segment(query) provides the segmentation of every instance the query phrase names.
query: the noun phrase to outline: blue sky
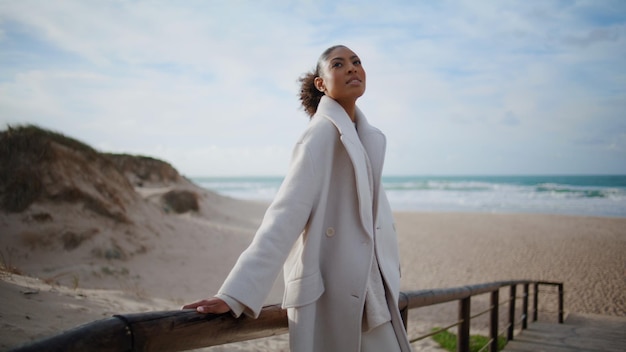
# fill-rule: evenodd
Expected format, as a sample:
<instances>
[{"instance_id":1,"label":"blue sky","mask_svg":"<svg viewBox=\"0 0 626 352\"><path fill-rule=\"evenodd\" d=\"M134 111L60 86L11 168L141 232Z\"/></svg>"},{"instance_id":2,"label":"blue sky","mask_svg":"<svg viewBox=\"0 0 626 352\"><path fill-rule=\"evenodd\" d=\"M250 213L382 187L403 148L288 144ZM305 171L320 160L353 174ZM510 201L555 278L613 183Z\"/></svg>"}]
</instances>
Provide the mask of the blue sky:
<instances>
[{"instance_id":1,"label":"blue sky","mask_svg":"<svg viewBox=\"0 0 626 352\"><path fill-rule=\"evenodd\" d=\"M293 145L309 121L297 102L297 78L314 65L320 53L328 46L341 43L350 46L361 58L367 73L367 91L358 103L370 121L388 136L385 175L549 174L626 174L626 3L622 1L218 1L58 1L0 0L0 126L32 123L77 138L102 151L148 155L168 161L186 176L283 175L286 171Z\"/></svg>"}]
</instances>

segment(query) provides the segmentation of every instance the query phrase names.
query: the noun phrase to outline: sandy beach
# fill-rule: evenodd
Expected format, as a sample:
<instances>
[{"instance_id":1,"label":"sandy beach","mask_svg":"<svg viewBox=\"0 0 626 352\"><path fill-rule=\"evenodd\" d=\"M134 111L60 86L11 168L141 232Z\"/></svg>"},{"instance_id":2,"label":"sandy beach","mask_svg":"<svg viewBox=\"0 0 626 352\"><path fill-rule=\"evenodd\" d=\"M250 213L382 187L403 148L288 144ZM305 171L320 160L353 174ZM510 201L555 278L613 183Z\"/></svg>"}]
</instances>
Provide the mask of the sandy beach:
<instances>
[{"instance_id":1,"label":"sandy beach","mask_svg":"<svg viewBox=\"0 0 626 352\"><path fill-rule=\"evenodd\" d=\"M42 165L48 176L38 184L42 191L27 204L22 202L27 193L13 199L9 193L4 195L4 204L15 208L0 211L0 349L4 350L96 320L118 314L180 309L180 305L214 294L241 253L251 241L267 207L266 203L239 200L219 195L196 185L178 174L170 165L154 159L123 156L99 156L86 146L64 142L66 146L51 144L56 153L47 159L25 165ZM565 311L626 317L626 218L527 214L445 213L396 212L395 217L399 237L402 271L401 288L405 291L453 287L497 281L522 279L556 281L565 283ZM454 321L456 303L413 310L409 316L409 334L414 337L436 325L447 325ZM287 336L283 336L209 348L210 351L287 351ZM283 284L280 275L266 303L273 304L281 302ZM437 350L429 339L415 344L416 350ZM28 155L15 160L28 160Z\"/></svg>"},{"instance_id":2,"label":"sandy beach","mask_svg":"<svg viewBox=\"0 0 626 352\"><path fill-rule=\"evenodd\" d=\"M262 216L265 205L228 199L205 191L203 210L197 214L169 215L150 214L148 206L143 232L134 233L139 242L115 242L126 252L133 253L135 246L146 246L145 252L131 255L123 259L94 258L93 251L86 246L69 251L51 244L40 248L24 248L23 241L14 241L28 233L28 226L20 227L4 214L0 221L5 230L2 239L3 260L23 275L4 272L0 284L2 326L0 344L4 348L60 332L65 329L115 314L176 309L183 303L208 295L216 291L240 252L245 248ZM626 315L626 281L623 273L626 260L626 219L515 214L395 213L402 261L402 290L453 287L501 280L520 279L562 281L565 285L565 311L622 316ZM455 307L440 308L411 313L409 327L415 334L426 325L445 324ZM261 350L278 350L286 348L286 336L208 349L215 351ZM282 287L279 277L275 290L268 299L268 303L279 303ZM139 190L146 198L166 189ZM91 224L95 228L107 228L106 224Z\"/></svg>"}]
</instances>

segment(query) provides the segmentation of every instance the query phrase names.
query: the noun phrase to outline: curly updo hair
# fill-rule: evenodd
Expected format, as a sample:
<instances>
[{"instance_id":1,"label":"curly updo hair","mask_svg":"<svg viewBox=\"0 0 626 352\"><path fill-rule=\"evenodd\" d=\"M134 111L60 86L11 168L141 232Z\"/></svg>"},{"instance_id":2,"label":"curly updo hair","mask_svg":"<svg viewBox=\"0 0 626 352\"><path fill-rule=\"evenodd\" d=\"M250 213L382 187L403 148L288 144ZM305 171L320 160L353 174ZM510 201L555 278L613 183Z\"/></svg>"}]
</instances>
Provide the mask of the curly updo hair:
<instances>
[{"instance_id":1,"label":"curly updo hair","mask_svg":"<svg viewBox=\"0 0 626 352\"><path fill-rule=\"evenodd\" d=\"M346 47L343 45L337 45L327 48L320 56L316 65L315 70L306 73L298 79L301 85L299 97L302 106L306 113L311 117L316 113L321 98L324 94L315 87L314 81L316 77L320 76L323 63L327 61L333 50L342 47Z\"/></svg>"}]
</instances>

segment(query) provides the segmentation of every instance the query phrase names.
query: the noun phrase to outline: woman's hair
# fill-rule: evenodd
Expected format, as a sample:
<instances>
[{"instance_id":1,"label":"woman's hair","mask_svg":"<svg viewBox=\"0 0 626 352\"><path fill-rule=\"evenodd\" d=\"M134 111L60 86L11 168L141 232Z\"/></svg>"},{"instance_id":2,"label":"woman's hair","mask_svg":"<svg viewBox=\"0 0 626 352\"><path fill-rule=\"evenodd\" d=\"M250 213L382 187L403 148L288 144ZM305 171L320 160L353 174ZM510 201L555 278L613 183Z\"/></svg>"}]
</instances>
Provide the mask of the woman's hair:
<instances>
[{"instance_id":1,"label":"woman's hair","mask_svg":"<svg viewBox=\"0 0 626 352\"><path fill-rule=\"evenodd\" d=\"M300 100L303 108L310 118L315 114L321 98L324 94L315 87L314 81L316 77L320 76L322 65L325 61L327 61L332 51L340 47L346 47L343 45L336 45L328 48L321 54L317 62L315 70L306 73L299 78L299 81L301 85L300 92Z\"/></svg>"}]
</instances>

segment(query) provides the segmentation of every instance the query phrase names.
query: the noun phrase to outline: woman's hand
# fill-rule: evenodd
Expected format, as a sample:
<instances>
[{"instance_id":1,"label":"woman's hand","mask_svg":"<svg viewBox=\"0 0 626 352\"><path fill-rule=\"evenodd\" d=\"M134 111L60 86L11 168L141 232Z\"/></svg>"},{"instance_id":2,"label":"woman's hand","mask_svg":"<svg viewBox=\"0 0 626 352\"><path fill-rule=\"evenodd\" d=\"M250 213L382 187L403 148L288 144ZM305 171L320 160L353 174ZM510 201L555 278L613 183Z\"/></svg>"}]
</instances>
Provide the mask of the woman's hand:
<instances>
[{"instance_id":1,"label":"woman's hand","mask_svg":"<svg viewBox=\"0 0 626 352\"><path fill-rule=\"evenodd\" d=\"M230 307L221 299L216 297L211 298L202 300L189 304L185 305L180 309L196 309L199 313L203 313L205 314L209 313L216 314L221 314L230 311Z\"/></svg>"}]
</instances>

